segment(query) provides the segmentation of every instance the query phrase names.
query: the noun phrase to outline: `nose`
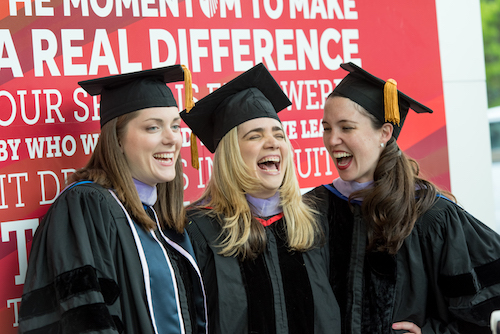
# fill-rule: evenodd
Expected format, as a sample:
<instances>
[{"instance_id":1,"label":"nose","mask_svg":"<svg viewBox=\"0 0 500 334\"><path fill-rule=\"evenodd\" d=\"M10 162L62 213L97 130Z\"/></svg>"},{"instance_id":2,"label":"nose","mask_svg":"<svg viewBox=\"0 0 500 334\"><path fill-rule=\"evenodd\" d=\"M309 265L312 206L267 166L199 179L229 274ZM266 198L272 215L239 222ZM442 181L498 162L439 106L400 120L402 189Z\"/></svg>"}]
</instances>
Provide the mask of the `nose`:
<instances>
[{"instance_id":1,"label":"nose","mask_svg":"<svg viewBox=\"0 0 500 334\"><path fill-rule=\"evenodd\" d=\"M269 148L273 149L275 148L279 148L280 144L280 141L273 135L268 135L267 137L266 135L265 148Z\"/></svg>"},{"instance_id":2,"label":"nose","mask_svg":"<svg viewBox=\"0 0 500 334\"><path fill-rule=\"evenodd\" d=\"M323 139L325 146L333 146L338 145L343 142L342 141L339 135L335 131L331 130L328 132L324 132L323 135Z\"/></svg>"},{"instance_id":3,"label":"nose","mask_svg":"<svg viewBox=\"0 0 500 334\"><path fill-rule=\"evenodd\" d=\"M180 132L177 132L172 129L173 128L168 127L164 129L164 131L162 133L162 143L165 145L174 145L176 142L181 140L181 136Z\"/></svg>"}]
</instances>

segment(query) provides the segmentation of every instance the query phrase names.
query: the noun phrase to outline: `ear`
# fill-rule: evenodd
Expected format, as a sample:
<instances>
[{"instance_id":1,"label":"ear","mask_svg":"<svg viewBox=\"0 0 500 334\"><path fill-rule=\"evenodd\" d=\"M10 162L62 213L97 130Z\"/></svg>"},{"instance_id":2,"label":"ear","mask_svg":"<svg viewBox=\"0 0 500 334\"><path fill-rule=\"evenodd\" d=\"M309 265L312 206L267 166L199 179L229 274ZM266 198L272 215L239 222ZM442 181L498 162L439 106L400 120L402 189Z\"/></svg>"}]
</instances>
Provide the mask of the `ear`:
<instances>
[{"instance_id":1,"label":"ear","mask_svg":"<svg viewBox=\"0 0 500 334\"><path fill-rule=\"evenodd\" d=\"M380 137L381 143L382 143L386 144L392 136L393 131L394 129L392 124L390 123L384 123L381 129L381 139Z\"/></svg>"},{"instance_id":2,"label":"ear","mask_svg":"<svg viewBox=\"0 0 500 334\"><path fill-rule=\"evenodd\" d=\"M123 146L120 139L119 141L118 139L118 144L119 148L123 155L124 151Z\"/></svg>"}]
</instances>

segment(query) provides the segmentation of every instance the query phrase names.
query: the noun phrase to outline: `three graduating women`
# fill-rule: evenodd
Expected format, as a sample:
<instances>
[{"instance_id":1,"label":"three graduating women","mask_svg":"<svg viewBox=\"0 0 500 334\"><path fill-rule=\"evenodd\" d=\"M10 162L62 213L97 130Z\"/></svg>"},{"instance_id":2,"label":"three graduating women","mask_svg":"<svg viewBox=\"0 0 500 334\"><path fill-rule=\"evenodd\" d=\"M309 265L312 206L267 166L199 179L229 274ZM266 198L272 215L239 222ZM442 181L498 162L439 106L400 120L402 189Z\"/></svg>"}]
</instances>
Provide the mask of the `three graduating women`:
<instances>
[{"instance_id":1,"label":"three graduating women","mask_svg":"<svg viewBox=\"0 0 500 334\"><path fill-rule=\"evenodd\" d=\"M165 82L183 80L184 70L177 66L87 81L80 84L91 94L101 94L101 138L87 166L73 175L73 182L53 204L34 237L20 313L20 333L54 332L139 333L205 333L208 329L212 333L442 333L487 333L490 312L500 308L500 237L452 201L454 197L418 175L418 164L399 149L397 139L409 108L419 113L433 111L398 91L394 81L385 82L351 63L341 66L350 72L326 100L323 121L324 143L340 175L332 184L318 187L302 199L294 168L292 148L277 114L291 103L261 63L200 100L193 109L183 111L180 116L214 155L212 176L203 195L187 210L189 238L184 231L182 170L178 157L181 144L180 119L176 104ZM208 320L205 316L204 290L207 294Z\"/></svg>"}]
</instances>

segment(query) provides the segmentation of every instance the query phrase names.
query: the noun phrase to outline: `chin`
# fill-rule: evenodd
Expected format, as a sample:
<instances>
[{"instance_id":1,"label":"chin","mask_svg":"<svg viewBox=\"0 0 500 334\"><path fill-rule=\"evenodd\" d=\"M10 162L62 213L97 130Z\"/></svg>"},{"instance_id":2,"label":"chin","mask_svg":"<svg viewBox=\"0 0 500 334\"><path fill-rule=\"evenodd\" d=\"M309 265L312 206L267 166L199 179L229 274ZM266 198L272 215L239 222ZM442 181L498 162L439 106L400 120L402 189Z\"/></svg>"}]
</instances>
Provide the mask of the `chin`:
<instances>
[{"instance_id":1,"label":"chin","mask_svg":"<svg viewBox=\"0 0 500 334\"><path fill-rule=\"evenodd\" d=\"M272 180L270 183L268 179L267 182L263 181L261 181L261 189L267 191L277 191L280 187L283 182L283 180L281 179L279 180Z\"/></svg>"},{"instance_id":2,"label":"chin","mask_svg":"<svg viewBox=\"0 0 500 334\"><path fill-rule=\"evenodd\" d=\"M158 183L161 183L170 182L174 180L176 175L175 174L176 173L164 175L160 178L159 177Z\"/></svg>"},{"instance_id":3,"label":"chin","mask_svg":"<svg viewBox=\"0 0 500 334\"><path fill-rule=\"evenodd\" d=\"M279 186L271 186L267 185L269 186L264 186L261 191L261 192L269 194L268 198L269 197L272 197L278 190L279 192Z\"/></svg>"}]
</instances>

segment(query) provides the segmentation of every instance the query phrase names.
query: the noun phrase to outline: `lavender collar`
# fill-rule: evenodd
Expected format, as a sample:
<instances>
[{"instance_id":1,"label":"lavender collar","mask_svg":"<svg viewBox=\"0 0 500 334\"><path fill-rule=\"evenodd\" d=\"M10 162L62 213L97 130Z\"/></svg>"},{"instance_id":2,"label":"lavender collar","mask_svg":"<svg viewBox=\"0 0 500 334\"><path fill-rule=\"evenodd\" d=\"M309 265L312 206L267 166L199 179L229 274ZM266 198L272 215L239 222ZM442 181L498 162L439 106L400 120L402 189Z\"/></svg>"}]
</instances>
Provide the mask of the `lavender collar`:
<instances>
[{"instance_id":1,"label":"lavender collar","mask_svg":"<svg viewBox=\"0 0 500 334\"><path fill-rule=\"evenodd\" d=\"M133 181L138 192L141 202L149 206L151 206L155 204L157 199L157 192L156 187L151 186L144 183L135 179L133 179Z\"/></svg>"},{"instance_id":2,"label":"lavender collar","mask_svg":"<svg viewBox=\"0 0 500 334\"><path fill-rule=\"evenodd\" d=\"M280 193L276 191L276 194L270 198L264 199L254 197L248 194L245 195L247 200L254 215L260 217L269 217L278 214L282 212L282 208L280 205Z\"/></svg>"},{"instance_id":3,"label":"lavender collar","mask_svg":"<svg viewBox=\"0 0 500 334\"><path fill-rule=\"evenodd\" d=\"M340 177L336 179L333 182L334 187L343 195L348 198L353 192L364 189L369 188L373 186L373 181L363 182L365 183L360 183L353 181L346 181L342 180ZM357 198L355 199L359 200L361 199Z\"/></svg>"}]
</instances>

